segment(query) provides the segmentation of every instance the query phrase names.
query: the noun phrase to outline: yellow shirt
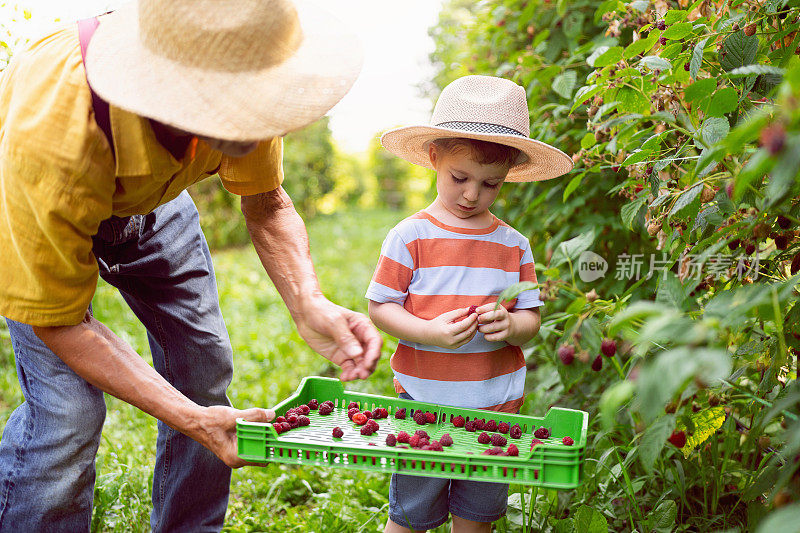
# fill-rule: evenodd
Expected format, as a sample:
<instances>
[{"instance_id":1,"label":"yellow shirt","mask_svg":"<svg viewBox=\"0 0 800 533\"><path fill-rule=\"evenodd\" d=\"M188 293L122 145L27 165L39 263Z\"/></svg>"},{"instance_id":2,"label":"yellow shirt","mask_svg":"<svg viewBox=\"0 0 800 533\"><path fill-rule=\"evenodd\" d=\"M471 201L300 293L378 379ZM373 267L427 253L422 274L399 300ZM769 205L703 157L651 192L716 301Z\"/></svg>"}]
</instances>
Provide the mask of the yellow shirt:
<instances>
[{"instance_id":1,"label":"yellow shirt","mask_svg":"<svg viewBox=\"0 0 800 533\"><path fill-rule=\"evenodd\" d=\"M218 172L226 189L238 195L251 195L275 189L283 182L281 138L263 141L255 151L242 158L230 158L199 141L179 162L157 140L148 120L111 105L110 116L115 152L112 156L106 137L96 124L82 62L76 25L72 25L37 41L25 51L17 53L0 77L0 315L35 326L79 324L94 295L99 269L92 251L92 238L102 221L113 215L122 216L147 213L173 199L192 184Z\"/></svg>"}]
</instances>

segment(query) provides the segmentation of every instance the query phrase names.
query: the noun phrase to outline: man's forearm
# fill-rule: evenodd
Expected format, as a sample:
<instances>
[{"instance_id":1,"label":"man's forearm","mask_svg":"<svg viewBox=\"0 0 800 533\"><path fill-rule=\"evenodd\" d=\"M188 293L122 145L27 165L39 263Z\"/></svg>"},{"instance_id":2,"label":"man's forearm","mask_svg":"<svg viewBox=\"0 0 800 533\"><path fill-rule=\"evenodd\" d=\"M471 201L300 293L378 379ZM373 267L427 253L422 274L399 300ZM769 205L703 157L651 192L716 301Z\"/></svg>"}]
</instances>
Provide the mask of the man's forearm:
<instances>
[{"instance_id":1,"label":"man's forearm","mask_svg":"<svg viewBox=\"0 0 800 533\"><path fill-rule=\"evenodd\" d=\"M267 273L295 319L301 311L301 304L308 295L322 295L311 259L307 231L304 222L295 209L288 195L281 187L273 191L256 195L242 197L242 209L251 238L257 253Z\"/></svg>"}]
</instances>

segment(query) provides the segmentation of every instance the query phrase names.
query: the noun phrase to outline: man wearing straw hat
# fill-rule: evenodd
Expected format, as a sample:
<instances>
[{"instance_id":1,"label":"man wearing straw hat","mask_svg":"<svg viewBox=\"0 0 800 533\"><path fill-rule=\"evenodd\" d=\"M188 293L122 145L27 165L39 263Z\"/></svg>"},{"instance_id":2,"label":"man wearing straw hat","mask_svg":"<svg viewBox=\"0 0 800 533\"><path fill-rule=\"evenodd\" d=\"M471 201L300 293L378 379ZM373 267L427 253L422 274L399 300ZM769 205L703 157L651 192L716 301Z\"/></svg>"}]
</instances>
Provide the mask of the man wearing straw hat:
<instances>
[{"instance_id":1,"label":"man wearing straw hat","mask_svg":"<svg viewBox=\"0 0 800 533\"><path fill-rule=\"evenodd\" d=\"M89 529L95 473L94 462L105 414L104 391L120 398L159 419L151 527L157 531L217 531L224 525L231 468L244 464L236 456L235 419L269 421L275 414L263 409L232 409L225 392L232 376L232 350L220 311L210 255L198 223L197 212L185 188L218 172L226 189L242 197L242 210L258 255L293 316L301 335L316 351L342 367L342 380L365 378L374 370L380 351L381 339L366 317L333 304L322 296L310 258L305 228L282 187L281 136L317 120L349 90L361 67L360 47L335 19L309 5L282 0L141 0L95 21L84 21L40 39L15 57L0 77L0 309L10 331L24 403L8 418L0 445L0 531L84 531ZM90 305L98 274L118 289L147 330L155 369L149 367L130 346L93 317Z\"/></svg>"}]
</instances>

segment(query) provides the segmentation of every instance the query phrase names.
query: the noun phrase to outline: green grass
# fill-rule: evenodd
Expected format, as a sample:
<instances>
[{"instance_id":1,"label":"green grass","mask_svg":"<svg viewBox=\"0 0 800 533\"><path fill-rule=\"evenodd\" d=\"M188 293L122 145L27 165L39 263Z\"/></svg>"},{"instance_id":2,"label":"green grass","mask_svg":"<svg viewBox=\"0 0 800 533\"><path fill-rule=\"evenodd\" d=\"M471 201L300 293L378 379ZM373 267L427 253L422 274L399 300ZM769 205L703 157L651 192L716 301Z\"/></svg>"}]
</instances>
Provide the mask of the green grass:
<instances>
[{"instance_id":1,"label":"green grass","mask_svg":"<svg viewBox=\"0 0 800 533\"><path fill-rule=\"evenodd\" d=\"M235 407L272 406L293 392L304 375L337 376L339 370L309 349L297 333L284 304L264 272L252 247L222 250L213 253L222 309L234 349L235 372L229 395ZM271 465L264 467L247 467L234 471L225 530L233 532L257 531L276 532L365 532L382 531L387 517L389 476L356 471ZM107 395L108 415L97 460L98 473L92 529L96 531L149 531L150 489L155 452L156 420L125 403ZM312 254L323 291L333 302L366 313L365 292L379 254L381 243L388 230L405 215L401 213L380 211L359 211L315 218L308 223ZM114 288L100 282L93 304L95 316L128 342L150 362L146 333ZM3 324L0 328L0 422L4 422L13 408L22 401L16 378L8 333ZM385 337L383 357L376 372L369 380L347 383L347 389L393 396L389 357L396 345L396 340ZM504 520L498 523L498 531L509 531L512 525ZM446 524L436 531L450 531Z\"/></svg>"}]
</instances>

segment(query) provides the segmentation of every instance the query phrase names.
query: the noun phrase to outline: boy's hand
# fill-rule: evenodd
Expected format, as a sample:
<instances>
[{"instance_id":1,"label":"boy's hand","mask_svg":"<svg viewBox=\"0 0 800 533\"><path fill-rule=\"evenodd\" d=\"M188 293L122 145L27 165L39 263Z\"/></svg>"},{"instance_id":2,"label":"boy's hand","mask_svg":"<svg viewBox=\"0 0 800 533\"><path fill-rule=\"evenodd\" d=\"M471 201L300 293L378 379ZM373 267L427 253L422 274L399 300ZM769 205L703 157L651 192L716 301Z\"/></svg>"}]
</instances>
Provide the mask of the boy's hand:
<instances>
[{"instance_id":1,"label":"boy's hand","mask_svg":"<svg viewBox=\"0 0 800 533\"><path fill-rule=\"evenodd\" d=\"M469 342L474 336L477 329L477 315L473 313L466 317L469 308L460 308L442 314L433 319L428 321L428 334L429 340L425 343L443 348L452 349L458 348Z\"/></svg>"},{"instance_id":2,"label":"boy's hand","mask_svg":"<svg viewBox=\"0 0 800 533\"><path fill-rule=\"evenodd\" d=\"M505 307L501 305L496 310L494 302L479 307L475 310L478 314L478 331L484 334L486 341L501 341L505 340L512 335L512 322L511 315Z\"/></svg>"}]
</instances>

